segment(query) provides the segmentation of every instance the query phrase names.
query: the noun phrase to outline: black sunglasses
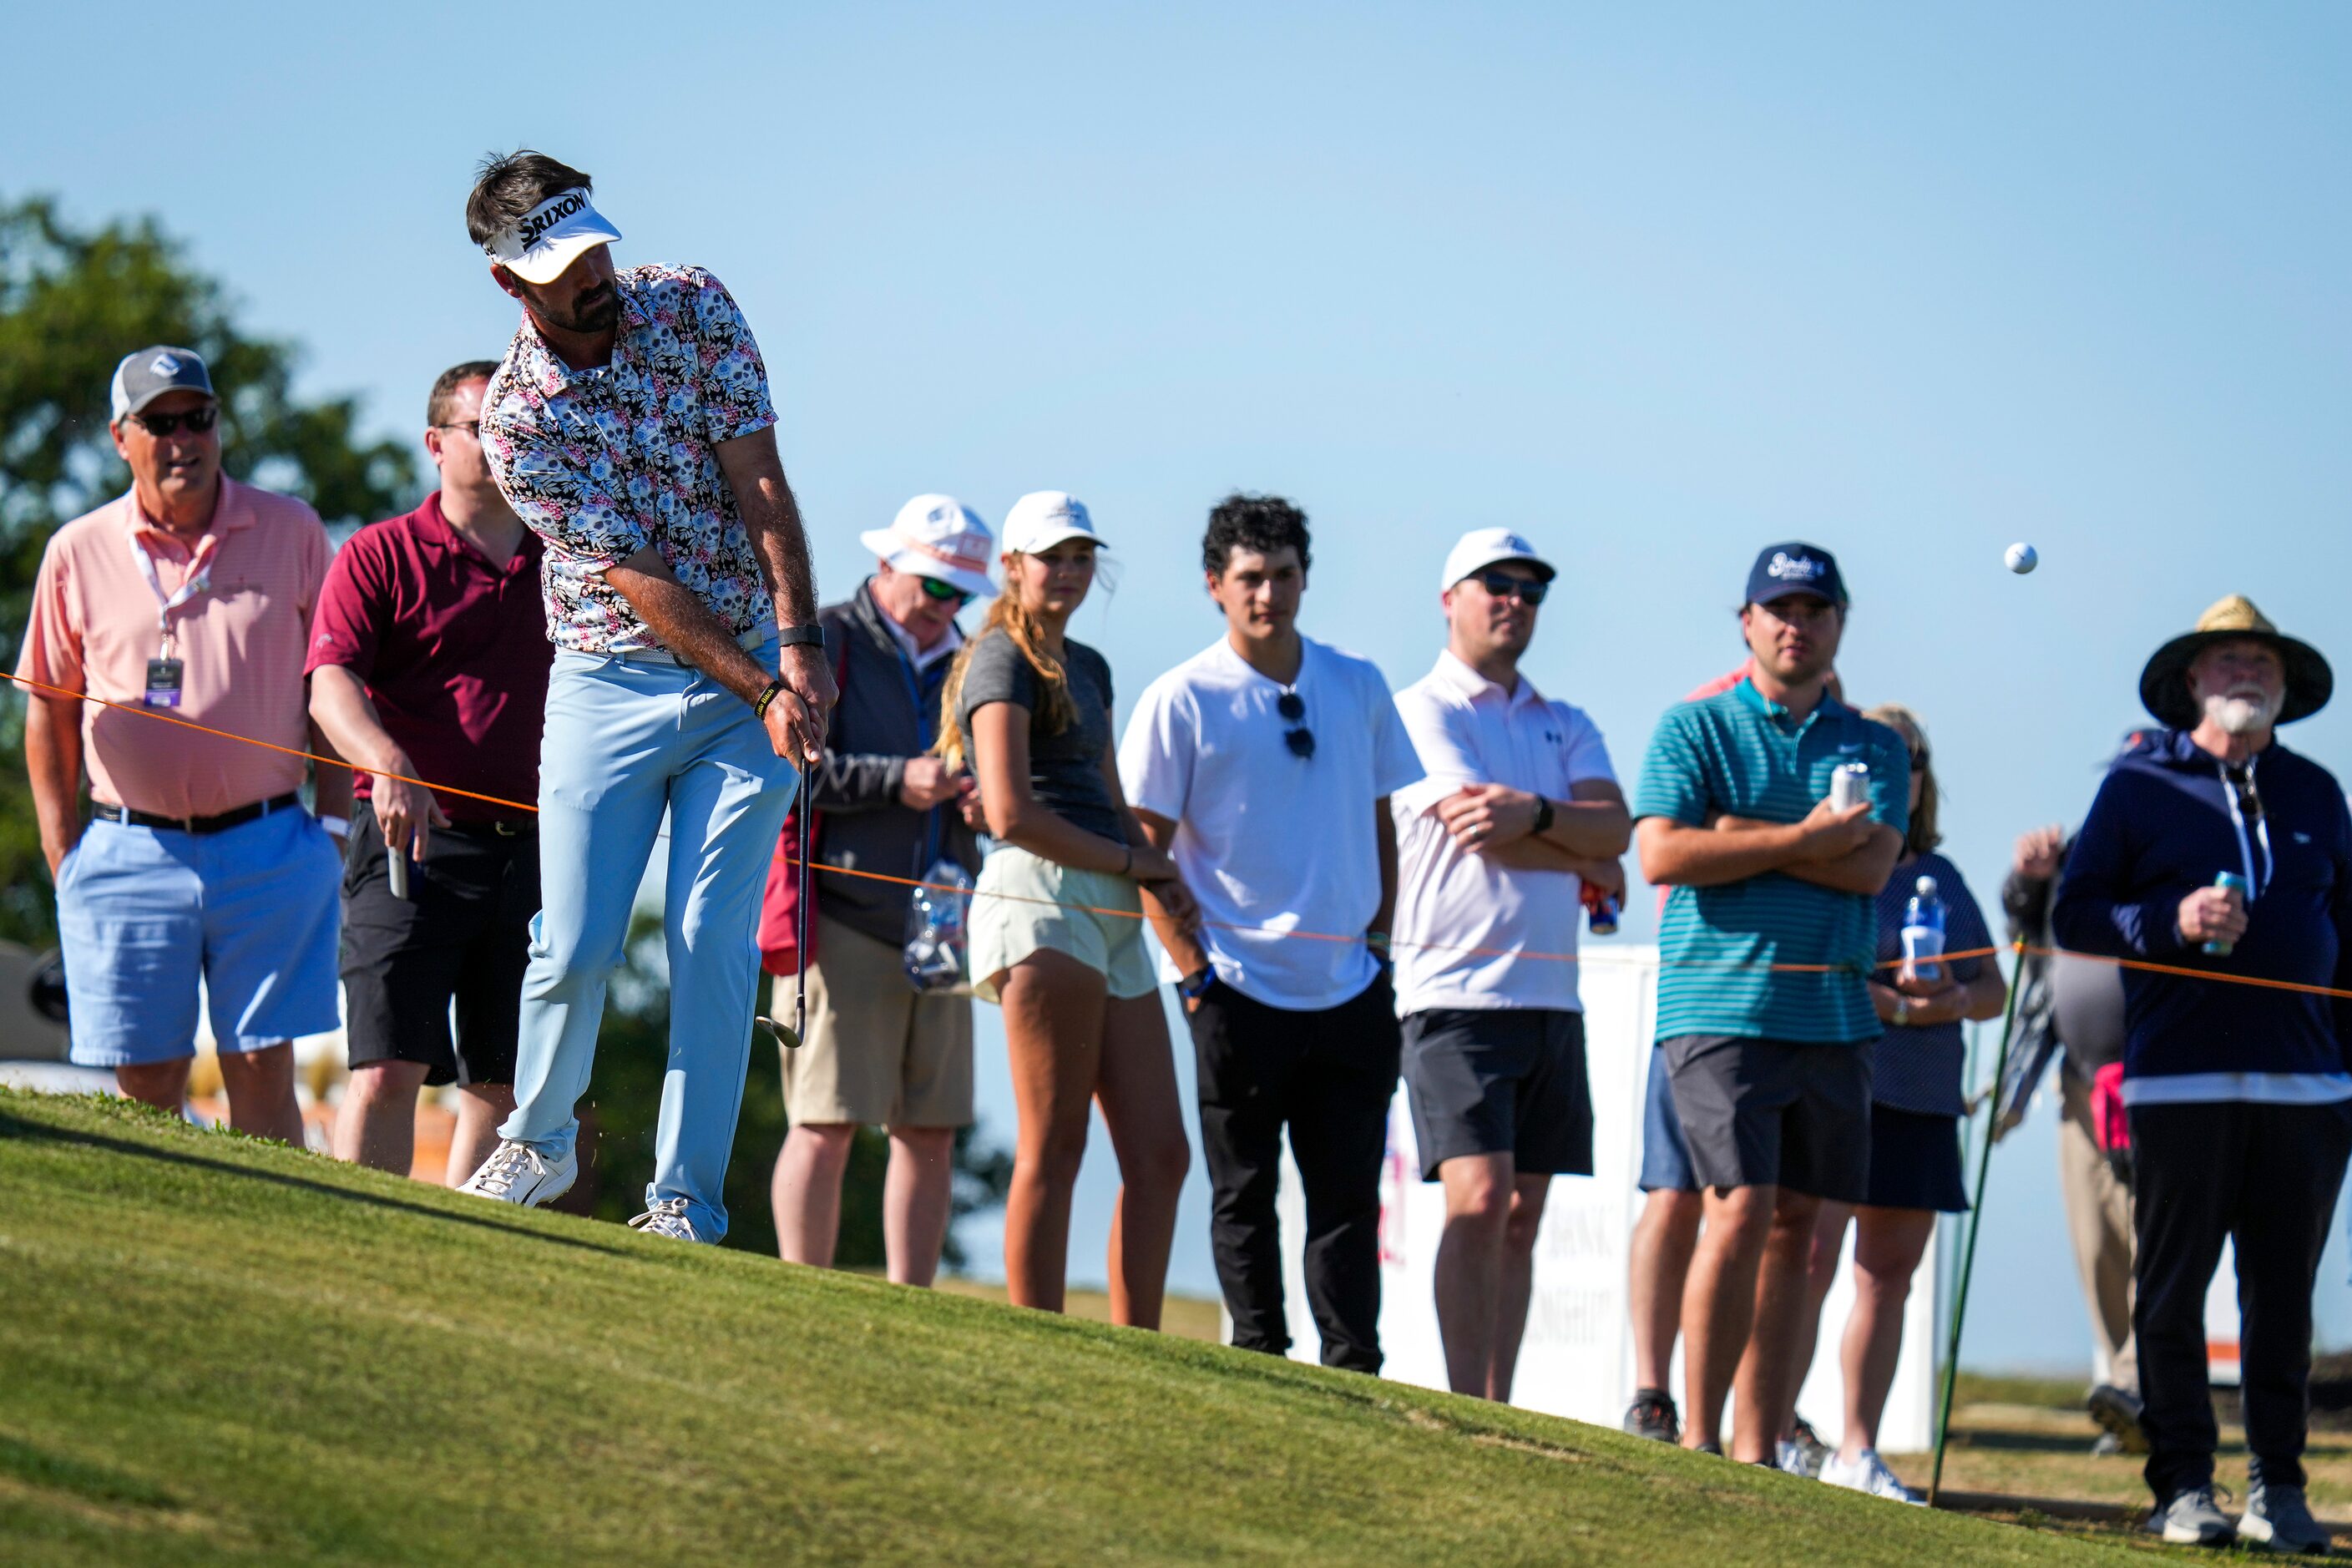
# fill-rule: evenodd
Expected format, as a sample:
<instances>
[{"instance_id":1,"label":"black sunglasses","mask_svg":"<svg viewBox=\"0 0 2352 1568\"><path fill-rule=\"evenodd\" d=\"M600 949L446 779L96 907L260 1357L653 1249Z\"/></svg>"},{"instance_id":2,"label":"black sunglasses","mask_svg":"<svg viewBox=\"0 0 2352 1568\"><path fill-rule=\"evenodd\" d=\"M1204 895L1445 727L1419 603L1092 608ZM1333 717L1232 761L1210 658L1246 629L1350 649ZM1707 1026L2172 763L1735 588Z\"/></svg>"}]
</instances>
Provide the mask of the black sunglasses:
<instances>
[{"instance_id":1,"label":"black sunglasses","mask_svg":"<svg viewBox=\"0 0 2352 1568\"><path fill-rule=\"evenodd\" d=\"M1490 595L1499 598L1515 597L1530 607L1539 605L1548 595L1549 584L1543 581L1495 571L1483 571L1474 575Z\"/></svg>"},{"instance_id":2,"label":"black sunglasses","mask_svg":"<svg viewBox=\"0 0 2352 1568\"><path fill-rule=\"evenodd\" d=\"M1281 718L1294 726L1285 731L1285 742L1290 752L1302 759L1311 759L1316 752L1313 733L1303 724L1307 708L1302 698L1294 690L1285 690L1278 699L1276 708Z\"/></svg>"},{"instance_id":3,"label":"black sunglasses","mask_svg":"<svg viewBox=\"0 0 2352 1568\"><path fill-rule=\"evenodd\" d=\"M446 430L457 430L466 432L479 440L479 419L436 424L433 428Z\"/></svg>"},{"instance_id":4,"label":"black sunglasses","mask_svg":"<svg viewBox=\"0 0 2352 1568\"><path fill-rule=\"evenodd\" d=\"M941 580L925 575L920 577L923 593L930 599L941 602L953 601L959 607L970 602L973 595Z\"/></svg>"},{"instance_id":5,"label":"black sunglasses","mask_svg":"<svg viewBox=\"0 0 2352 1568\"><path fill-rule=\"evenodd\" d=\"M217 421L219 410L216 405L207 405L195 409L177 414L133 414L129 416L151 435L159 437L169 437L184 427L195 435L210 431Z\"/></svg>"}]
</instances>

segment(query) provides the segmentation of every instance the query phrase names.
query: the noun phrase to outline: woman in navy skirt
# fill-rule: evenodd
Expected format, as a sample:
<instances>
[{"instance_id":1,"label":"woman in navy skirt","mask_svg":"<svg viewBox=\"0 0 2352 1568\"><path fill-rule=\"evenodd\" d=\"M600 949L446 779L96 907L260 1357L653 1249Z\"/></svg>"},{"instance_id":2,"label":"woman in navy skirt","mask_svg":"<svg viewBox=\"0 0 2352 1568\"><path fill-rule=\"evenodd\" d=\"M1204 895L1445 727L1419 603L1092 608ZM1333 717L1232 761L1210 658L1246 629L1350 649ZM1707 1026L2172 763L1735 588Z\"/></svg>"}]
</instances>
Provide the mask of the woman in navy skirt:
<instances>
[{"instance_id":1,"label":"woman in navy skirt","mask_svg":"<svg viewBox=\"0 0 2352 1568\"><path fill-rule=\"evenodd\" d=\"M1878 1458L1877 1429L1893 1383L1910 1282L1934 1235L1937 1215L1967 1210L1958 1124L1964 1113L1962 1021L1996 1018L2005 1006L2006 988L1996 963L1969 957L1941 963L1935 980L1921 980L1908 966L1878 969L1868 986L1885 1030L1874 1048L1868 1199L1861 1205L1823 1205L1815 1247L1829 1267L1817 1274L1819 1291L1825 1293L1850 1215L1855 1226L1855 1300L1841 1345L1845 1405L1843 1441L1820 1468L1823 1481L1896 1500L1919 1501ZM1947 952L1967 952L1994 945L1980 911L1957 868L1937 852L1938 796L1924 728L1909 709L1889 703L1866 713L1905 738L1910 755L1910 824L1902 858L1876 901L1881 963L1900 959L1905 910L1921 877L1931 877L1947 912Z\"/></svg>"}]
</instances>

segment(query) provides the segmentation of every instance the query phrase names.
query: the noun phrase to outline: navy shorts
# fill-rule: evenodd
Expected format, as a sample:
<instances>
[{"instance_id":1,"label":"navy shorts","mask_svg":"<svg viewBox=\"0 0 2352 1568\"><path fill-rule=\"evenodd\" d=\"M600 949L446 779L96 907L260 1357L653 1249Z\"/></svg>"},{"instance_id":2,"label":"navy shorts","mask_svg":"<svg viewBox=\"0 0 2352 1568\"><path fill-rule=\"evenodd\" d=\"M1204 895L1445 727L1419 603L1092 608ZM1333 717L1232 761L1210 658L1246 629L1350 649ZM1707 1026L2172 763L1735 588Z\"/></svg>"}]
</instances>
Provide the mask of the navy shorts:
<instances>
[{"instance_id":1,"label":"navy shorts","mask_svg":"<svg viewBox=\"0 0 2352 1568\"><path fill-rule=\"evenodd\" d=\"M1644 1192L1664 1190L1696 1193L1699 1188L1672 1096L1665 1053L1661 1049L1653 1049L1645 1095L1642 1165L1637 1185Z\"/></svg>"},{"instance_id":2,"label":"navy shorts","mask_svg":"<svg viewBox=\"0 0 2352 1568\"><path fill-rule=\"evenodd\" d=\"M1588 1084L1582 1015L1567 1009L1433 1009L1414 1013L1403 1020L1402 1065L1423 1179L1433 1182L1444 1161L1462 1156L1510 1153L1517 1172L1528 1174L1592 1174L1593 1114Z\"/></svg>"},{"instance_id":3,"label":"navy shorts","mask_svg":"<svg viewBox=\"0 0 2352 1568\"><path fill-rule=\"evenodd\" d=\"M1871 1206L1958 1214L1969 1208L1957 1118L1906 1110L1874 1102L1871 1112L1870 1165L1865 1204Z\"/></svg>"}]
</instances>

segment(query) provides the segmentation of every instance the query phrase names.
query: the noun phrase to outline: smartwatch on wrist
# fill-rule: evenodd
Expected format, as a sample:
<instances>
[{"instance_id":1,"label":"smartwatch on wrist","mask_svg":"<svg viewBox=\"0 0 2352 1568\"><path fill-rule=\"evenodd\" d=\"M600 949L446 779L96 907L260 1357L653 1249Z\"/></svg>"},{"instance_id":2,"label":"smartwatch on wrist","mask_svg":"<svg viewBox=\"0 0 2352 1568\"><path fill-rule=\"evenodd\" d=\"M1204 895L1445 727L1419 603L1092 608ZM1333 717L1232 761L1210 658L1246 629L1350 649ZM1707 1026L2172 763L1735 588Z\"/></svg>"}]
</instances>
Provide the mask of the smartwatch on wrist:
<instances>
[{"instance_id":1,"label":"smartwatch on wrist","mask_svg":"<svg viewBox=\"0 0 2352 1568\"><path fill-rule=\"evenodd\" d=\"M1553 825L1556 816L1554 805L1549 798L1538 795L1538 809L1534 823L1530 831L1535 835L1542 835Z\"/></svg>"},{"instance_id":2,"label":"smartwatch on wrist","mask_svg":"<svg viewBox=\"0 0 2352 1568\"><path fill-rule=\"evenodd\" d=\"M823 647L824 640L822 624L814 623L781 628L778 637L779 648L799 646Z\"/></svg>"},{"instance_id":3,"label":"smartwatch on wrist","mask_svg":"<svg viewBox=\"0 0 2352 1568\"><path fill-rule=\"evenodd\" d=\"M1181 978L1178 983L1179 993L1187 999L1196 1001L1202 999L1217 976L1213 965L1204 964L1201 969Z\"/></svg>"}]
</instances>

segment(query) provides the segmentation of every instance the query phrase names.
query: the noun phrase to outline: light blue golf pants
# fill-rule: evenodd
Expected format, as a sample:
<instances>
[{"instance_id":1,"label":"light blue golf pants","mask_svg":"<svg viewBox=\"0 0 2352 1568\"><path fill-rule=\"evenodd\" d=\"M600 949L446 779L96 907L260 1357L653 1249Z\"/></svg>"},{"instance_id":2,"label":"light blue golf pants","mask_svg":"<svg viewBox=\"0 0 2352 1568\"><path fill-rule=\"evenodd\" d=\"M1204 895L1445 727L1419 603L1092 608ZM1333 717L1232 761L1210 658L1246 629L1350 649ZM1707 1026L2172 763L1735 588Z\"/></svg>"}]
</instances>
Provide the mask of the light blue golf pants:
<instances>
[{"instance_id":1,"label":"light blue golf pants","mask_svg":"<svg viewBox=\"0 0 2352 1568\"><path fill-rule=\"evenodd\" d=\"M670 1038L647 1202L684 1197L697 1236L715 1241L727 1227L722 1189L744 1087L758 977L756 926L766 874L798 778L745 702L712 680L684 666L558 650L550 679L541 758L539 828L542 909L534 921L521 1000L514 1111L499 1131L556 1160L572 1150L578 1132L575 1106L588 1087L609 978L621 961L635 898L667 812L669 822L665 922L670 987ZM753 655L773 668L773 642Z\"/></svg>"}]
</instances>

